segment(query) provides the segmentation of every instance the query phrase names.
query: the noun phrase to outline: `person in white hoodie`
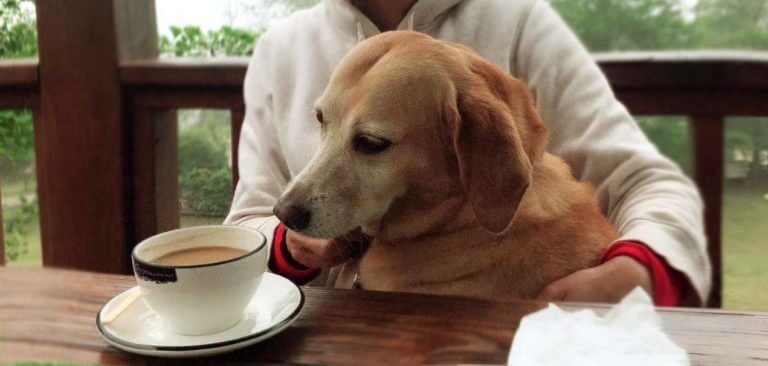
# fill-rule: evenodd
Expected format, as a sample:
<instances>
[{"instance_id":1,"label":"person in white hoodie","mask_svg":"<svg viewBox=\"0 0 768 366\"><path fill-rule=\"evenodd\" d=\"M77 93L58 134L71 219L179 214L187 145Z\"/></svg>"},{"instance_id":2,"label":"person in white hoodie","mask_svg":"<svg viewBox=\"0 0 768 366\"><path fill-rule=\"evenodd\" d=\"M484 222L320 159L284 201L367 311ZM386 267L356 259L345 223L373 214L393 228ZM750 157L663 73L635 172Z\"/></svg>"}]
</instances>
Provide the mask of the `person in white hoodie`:
<instances>
[{"instance_id":1,"label":"person in white hoodie","mask_svg":"<svg viewBox=\"0 0 768 366\"><path fill-rule=\"evenodd\" d=\"M338 61L359 42L383 31L410 29L441 39L468 45L483 57L527 83L533 91L540 114L552 133L548 150L566 160L577 179L594 184L602 210L621 233L621 238L612 244L595 267L572 274L547 286L538 298L545 300L615 302L639 284L651 294L658 305L705 302L709 293L711 271L703 232L702 203L695 185L648 141L624 106L616 100L604 75L574 34L545 0L326 0L276 23L259 39L249 65L244 84L246 111L239 148L240 179L226 224L244 225L264 232L271 244L270 269L300 283L329 286L350 282L339 278L342 268L352 254L333 239L307 238L288 229L272 214L272 208L288 182L304 168L320 144L320 129L312 106L323 91Z\"/></svg>"}]
</instances>

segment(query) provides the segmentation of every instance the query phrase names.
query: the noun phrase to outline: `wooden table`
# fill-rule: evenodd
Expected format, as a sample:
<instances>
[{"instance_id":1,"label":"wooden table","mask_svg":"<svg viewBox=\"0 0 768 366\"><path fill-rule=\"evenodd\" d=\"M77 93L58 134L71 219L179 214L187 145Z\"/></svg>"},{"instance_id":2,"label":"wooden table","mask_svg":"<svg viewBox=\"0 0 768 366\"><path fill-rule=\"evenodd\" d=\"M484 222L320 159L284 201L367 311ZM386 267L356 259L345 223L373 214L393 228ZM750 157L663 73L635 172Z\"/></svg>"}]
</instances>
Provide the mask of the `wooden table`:
<instances>
[{"instance_id":1,"label":"wooden table","mask_svg":"<svg viewBox=\"0 0 768 366\"><path fill-rule=\"evenodd\" d=\"M255 361L302 364L405 364L442 363L504 364L514 332L521 317L546 305L530 301L494 302L448 297L310 288L304 288L307 297L305 311L291 327L266 342L223 356L189 361L160 360L129 354L108 346L100 337L95 326L95 315L100 306L113 296L135 285L132 277L47 269L25 269L0 267L0 362L33 361L70 362L88 364L181 364ZM768 314L698 309L661 309L667 333L689 352L694 365L768 365Z\"/></svg>"}]
</instances>

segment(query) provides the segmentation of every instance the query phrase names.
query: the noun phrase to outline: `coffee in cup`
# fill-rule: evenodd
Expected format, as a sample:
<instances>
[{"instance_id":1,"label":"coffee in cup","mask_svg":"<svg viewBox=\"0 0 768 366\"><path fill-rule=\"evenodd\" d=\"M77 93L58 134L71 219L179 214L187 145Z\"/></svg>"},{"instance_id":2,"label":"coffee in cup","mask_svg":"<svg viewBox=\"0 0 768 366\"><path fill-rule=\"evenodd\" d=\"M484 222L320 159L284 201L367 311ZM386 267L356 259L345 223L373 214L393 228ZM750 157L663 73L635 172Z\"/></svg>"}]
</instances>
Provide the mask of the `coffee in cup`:
<instances>
[{"instance_id":1,"label":"coffee in cup","mask_svg":"<svg viewBox=\"0 0 768 366\"><path fill-rule=\"evenodd\" d=\"M193 248L183 249L165 254L153 260L152 263L156 264L176 266L195 265L219 262L243 256L249 252L247 250L221 245L208 246Z\"/></svg>"},{"instance_id":2,"label":"coffee in cup","mask_svg":"<svg viewBox=\"0 0 768 366\"><path fill-rule=\"evenodd\" d=\"M215 333L235 325L242 317L243 312L256 291L267 265L267 248L265 236L256 230L237 226L203 226L170 231L146 239L133 249L132 258L135 276L147 304L159 314L173 332L185 335L198 335Z\"/></svg>"}]
</instances>

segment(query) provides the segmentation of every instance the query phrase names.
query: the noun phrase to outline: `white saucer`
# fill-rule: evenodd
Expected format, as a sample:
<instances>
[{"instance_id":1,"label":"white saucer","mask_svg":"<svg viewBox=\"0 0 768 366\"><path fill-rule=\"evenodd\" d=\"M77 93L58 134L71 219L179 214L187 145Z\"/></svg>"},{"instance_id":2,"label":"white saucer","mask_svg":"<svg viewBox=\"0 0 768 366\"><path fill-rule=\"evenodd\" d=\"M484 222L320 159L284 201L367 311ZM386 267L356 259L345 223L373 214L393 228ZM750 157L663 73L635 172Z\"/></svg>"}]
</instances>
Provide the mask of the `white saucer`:
<instances>
[{"instance_id":1,"label":"white saucer","mask_svg":"<svg viewBox=\"0 0 768 366\"><path fill-rule=\"evenodd\" d=\"M115 320L108 324L102 324L101 318L138 288L134 287L120 294L105 304L99 312L96 319L98 330L108 343L122 350L143 355L167 357L190 357L217 354L239 349L256 343L275 335L288 326L297 318L304 304L304 294L300 289L287 279L271 273L265 273L261 283L245 312L243 320L231 328L214 334L197 336L188 336L175 334L169 331L160 317L142 301L136 301Z\"/></svg>"}]
</instances>

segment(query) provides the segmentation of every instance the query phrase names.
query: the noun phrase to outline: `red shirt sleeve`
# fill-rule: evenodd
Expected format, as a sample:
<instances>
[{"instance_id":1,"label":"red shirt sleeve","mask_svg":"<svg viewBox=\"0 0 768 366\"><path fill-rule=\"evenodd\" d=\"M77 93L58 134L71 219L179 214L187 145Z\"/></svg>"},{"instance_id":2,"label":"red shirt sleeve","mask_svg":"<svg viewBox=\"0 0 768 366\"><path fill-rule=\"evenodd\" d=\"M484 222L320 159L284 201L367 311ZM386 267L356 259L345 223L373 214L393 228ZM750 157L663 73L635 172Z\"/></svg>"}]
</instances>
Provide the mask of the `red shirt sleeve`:
<instances>
[{"instance_id":1,"label":"red shirt sleeve","mask_svg":"<svg viewBox=\"0 0 768 366\"><path fill-rule=\"evenodd\" d=\"M687 283L684 275L669 266L664 258L652 251L648 246L641 242L633 241L619 241L612 244L602 256L599 261L599 265L613 258L622 255L631 257L646 267L649 271L652 278L653 294L654 303L658 306L675 306L680 302L682 291Z\"/></svg>"},{"instance_id":2,"label":"red shirt sleeve","mask_svg":"<svg viewBox=\"0 0 768 366\"><path fill-rule=\"evenodd\" d=\"M270 270L274 273L281 275L287 278L298 285L306 284L318 276L321 272L320 268L312 268L302 265L292 258L286 247L286 236L287 230L281 222L275 229L273 241L271 248L271 253L268 265Z\"/></svg>"}]
</instances>

